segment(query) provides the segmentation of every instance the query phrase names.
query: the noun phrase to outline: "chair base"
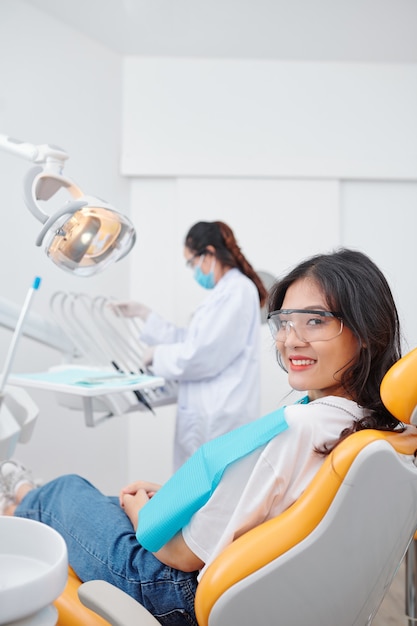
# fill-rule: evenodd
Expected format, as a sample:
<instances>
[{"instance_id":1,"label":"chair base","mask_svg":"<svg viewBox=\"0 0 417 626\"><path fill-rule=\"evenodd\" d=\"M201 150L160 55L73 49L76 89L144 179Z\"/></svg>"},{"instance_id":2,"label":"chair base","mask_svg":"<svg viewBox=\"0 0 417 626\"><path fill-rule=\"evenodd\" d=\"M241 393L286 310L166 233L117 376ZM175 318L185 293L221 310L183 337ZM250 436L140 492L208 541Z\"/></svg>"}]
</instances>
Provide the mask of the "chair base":
<instances>
[{"instance_id":1,"label":"chair base","mask_svg":"<svg viewBox=\"0 0 417 626\"><path fill-rule=\"evenodd\" d=\"M406 554L405 559L406 576L405 581L405 604L406 616L408 620L408 626L415 626L417 623L417 592L416 594L417 586L417 539L414 538L409 547Z\"/></svg>"}]
</instances>

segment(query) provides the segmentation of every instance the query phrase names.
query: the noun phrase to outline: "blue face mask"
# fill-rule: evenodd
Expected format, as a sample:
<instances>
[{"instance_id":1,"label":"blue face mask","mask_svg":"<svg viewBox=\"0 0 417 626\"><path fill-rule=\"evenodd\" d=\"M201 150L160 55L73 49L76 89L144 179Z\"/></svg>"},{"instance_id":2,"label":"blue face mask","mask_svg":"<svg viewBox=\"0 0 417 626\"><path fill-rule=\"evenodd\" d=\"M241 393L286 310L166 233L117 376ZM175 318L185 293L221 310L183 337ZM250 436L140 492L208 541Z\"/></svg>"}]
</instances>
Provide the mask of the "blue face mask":
<instances>
[{"instance_id":1,"label":"blue face mask","mask_svg":"<svg viewBox=\"0 0 417 626\"><path fill-rule=\"evenodd\" d=\"M197 265L194 271L194 278L200 286L206 289L213 289L215 285L214 269L215 263L215 259L213 259L212 267L208 274L204 274L201 269L200 265Z\"/></svg>"}]
</instances>

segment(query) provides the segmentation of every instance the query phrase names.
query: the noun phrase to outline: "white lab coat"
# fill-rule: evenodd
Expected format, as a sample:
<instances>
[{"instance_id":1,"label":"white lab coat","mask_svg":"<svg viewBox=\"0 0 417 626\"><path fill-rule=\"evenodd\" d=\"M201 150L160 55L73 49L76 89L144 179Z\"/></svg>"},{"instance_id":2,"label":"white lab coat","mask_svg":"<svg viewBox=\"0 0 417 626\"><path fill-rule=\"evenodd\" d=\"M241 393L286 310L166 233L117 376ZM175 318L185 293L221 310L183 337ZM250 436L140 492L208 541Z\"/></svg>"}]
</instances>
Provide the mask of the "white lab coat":
<instances>
[{"instance_id":1,"label":"white lab coat","mask_svg":"<svg viewBox=\"0 0 417 626\"><path fill-rule=\"evenodd\" d=\"M174 470L178 468L201 444L260 416L260 308L258 292L253 282L237 269L230 269L219 281L204 301L195 311L188 328L179 328L152 312L145 323L141 339L150 345L156 345L153 360L154 373L168 380L177 380L179 384L177 415L174 446Z\"/></svg>"}]
</instances>

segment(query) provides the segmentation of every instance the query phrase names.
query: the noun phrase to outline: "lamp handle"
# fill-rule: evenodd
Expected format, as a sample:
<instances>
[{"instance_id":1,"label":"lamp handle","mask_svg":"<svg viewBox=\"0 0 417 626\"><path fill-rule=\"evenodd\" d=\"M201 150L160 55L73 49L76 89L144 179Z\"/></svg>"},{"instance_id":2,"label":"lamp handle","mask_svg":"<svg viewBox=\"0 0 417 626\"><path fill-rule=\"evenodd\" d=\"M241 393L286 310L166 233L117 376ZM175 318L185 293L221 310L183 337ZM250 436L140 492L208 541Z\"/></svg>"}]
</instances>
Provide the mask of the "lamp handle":
<instances>
[{"instance_id":1,"label":"lamp handle","mask_svg":"<svg viewBox=\"0 0 417 626\"><path fill-rule=\"evenodd\" d=\"M58 218L65 214L71 215L78 211L78 210L89 203L85 200L77 200L69 202L52 215L45 221L43 226L35 242L35 246L41 246L43 240L47 232Z\"/></svg>"}]
</instances>

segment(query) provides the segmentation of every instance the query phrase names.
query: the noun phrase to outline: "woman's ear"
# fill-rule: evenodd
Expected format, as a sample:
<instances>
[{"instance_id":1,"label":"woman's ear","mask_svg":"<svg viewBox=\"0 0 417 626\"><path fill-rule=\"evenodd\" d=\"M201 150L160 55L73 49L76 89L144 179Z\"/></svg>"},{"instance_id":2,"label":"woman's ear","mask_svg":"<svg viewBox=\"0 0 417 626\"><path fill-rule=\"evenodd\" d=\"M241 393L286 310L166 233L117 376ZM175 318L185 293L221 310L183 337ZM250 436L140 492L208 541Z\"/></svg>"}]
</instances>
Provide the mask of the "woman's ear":
<instances>
[{"instance_id":1,"label":"woman's ear","mask_svg":"<svg viewBox=\"0 0 417 626\"><path fill-rule=\"evenodd\" d=\"M207 252L214 255L214 256L216 255L216 251L215 247L211 245L207 245L205 248Z\"/></svg>"}]
</instances>

